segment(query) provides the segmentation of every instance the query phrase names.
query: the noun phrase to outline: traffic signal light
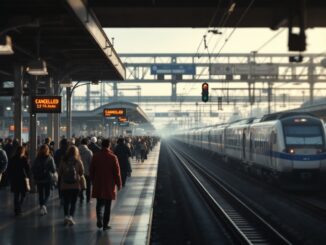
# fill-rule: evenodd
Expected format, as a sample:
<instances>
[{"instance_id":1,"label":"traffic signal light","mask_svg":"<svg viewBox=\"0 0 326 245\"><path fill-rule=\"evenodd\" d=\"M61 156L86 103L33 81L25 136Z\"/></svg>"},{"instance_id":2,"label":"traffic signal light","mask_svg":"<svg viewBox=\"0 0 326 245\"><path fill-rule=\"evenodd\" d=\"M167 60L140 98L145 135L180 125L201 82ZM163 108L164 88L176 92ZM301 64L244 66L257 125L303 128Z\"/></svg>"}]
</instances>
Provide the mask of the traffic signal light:
<instances>
[{"instance_id":1,"label":"traffic signal light","mask_svg":"<svg viewBox=\"0 0 326 245\"><path fill-rule=\"evenodd\" d=\"M203 102L207 102L209 99L209 87L208 82L207 84L206 82L202 84L202 100Z\"/></svg>"}]
</instances>

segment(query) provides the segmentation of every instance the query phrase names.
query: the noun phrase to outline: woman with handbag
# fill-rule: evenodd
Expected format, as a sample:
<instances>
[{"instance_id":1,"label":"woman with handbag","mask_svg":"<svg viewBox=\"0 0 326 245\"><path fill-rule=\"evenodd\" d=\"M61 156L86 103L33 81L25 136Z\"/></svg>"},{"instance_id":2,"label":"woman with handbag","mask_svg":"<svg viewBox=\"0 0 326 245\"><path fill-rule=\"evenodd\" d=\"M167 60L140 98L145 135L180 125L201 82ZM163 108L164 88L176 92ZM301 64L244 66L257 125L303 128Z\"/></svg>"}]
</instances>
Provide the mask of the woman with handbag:
<instances>
[{"instance_id":1,"label":"woman with handbag","mask_svg":"<svg viewBox=\"0 0 326 245\"><path fill-rule=\"evenodd\" d=\"M14 211L16 216L21 215L22 211L21 207L23 203L24 199L26 195L26 192L30 190L29 179L30 181L30 166L29 166L26 154L26 148L23 146L18 146L18 147L15 154L11 160L8 169L9 173L11 177L11 190L14 194Z\"/></svg>"}]
</instances>

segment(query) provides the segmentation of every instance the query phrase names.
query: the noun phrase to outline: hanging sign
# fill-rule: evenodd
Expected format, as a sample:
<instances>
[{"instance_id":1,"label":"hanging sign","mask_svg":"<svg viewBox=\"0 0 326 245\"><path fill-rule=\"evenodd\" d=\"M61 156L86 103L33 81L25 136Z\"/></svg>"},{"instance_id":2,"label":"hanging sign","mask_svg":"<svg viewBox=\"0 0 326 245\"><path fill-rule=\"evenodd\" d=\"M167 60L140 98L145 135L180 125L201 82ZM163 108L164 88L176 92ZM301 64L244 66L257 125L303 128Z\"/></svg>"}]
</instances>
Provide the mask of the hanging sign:
<instances>
[{"instance_id":1,"label":"hanging sign","mask_svg":"<svg viewBox=\"0 0 326 245\"><path fill-rule=\"evenodd\" d=\"M31 107L31 112L34 113L61 113L61 96L34 96L33 98L32 96Z\"/></svg>"},{"instance_id":2,"label":"hanging sign","mask_svg":"<svg viewBox=\"0 0 326 245\"><path fill-rule=\"evenodd\" d=\"M125 118L126 114L126 108L107 108L103 110L103 113L104 117L119 117L124 116Z\"/></svg>"}]
</instances>

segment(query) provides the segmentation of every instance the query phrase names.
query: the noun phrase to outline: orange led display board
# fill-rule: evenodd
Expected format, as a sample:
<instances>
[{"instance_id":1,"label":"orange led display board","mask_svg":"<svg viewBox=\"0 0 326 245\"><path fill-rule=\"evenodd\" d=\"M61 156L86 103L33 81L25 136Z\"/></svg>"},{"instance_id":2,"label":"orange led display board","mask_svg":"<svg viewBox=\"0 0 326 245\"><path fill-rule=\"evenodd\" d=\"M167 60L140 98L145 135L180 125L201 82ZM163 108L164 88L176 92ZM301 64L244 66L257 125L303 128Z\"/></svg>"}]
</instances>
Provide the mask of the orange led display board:
<instances>
[{"instance_id":1,"label":"orange led display board","mask_svg":"<svg viewBox=\"0 0 326 245\"><path fill-rule=\"evenodd\" d=\"M34 96L36 97L32 97L32 102L31 109L32 113L61 113L61 96Z\"/></svg>"},{"instance_id":2,"label":"orange led display board","mask_svg":"<svg viewBox=\"0 0 326 245\"><path fill-rule=\"evenodd\" d=\"M128 118L124 116L120 116L118 119L119 122L127 122L128 120Z\"/></svg>"},{"instance_id":3,"label":"orange led display board","mask_svg":"<svg viewBox=\"0 0 326 245\"><path fill-rule=\"evenodd\" d=\"M104 117L125 117L126 115L126 109L124 108L112 108L108 109L104 109L103 112Z\"/></svg>"}]
</instances>

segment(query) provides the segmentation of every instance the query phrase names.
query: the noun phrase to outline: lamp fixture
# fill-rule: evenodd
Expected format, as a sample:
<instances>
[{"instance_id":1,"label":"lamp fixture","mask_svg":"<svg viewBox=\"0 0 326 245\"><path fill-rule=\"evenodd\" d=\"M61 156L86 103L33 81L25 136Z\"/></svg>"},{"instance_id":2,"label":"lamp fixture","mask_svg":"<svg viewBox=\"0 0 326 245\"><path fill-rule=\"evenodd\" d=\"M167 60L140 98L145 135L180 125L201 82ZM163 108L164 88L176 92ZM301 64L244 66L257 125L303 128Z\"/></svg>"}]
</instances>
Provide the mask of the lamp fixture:
<instances>
[{"instance_id":1,"label":"lamp fixture","mask_svg":"<svg viewBox=\"0 0 326 245\"><path fill-rule=\"evenodd\" d=\"M7 35L2 35L4 36L0 36L0 55L10 55L14 54L14 52L12 48L12 42L11 37Z\"/></svg>"},{"instance_id":2,"label":"lamp fixture","mask_svg":"<svg viewBox=\"0 0 326 245\"><path fill-rule=\"evenodd\" d=\"M46 63L43 59L42 61L40 58L35 60L30 61L26 69L27 73L29 73L31 75L36 75L34 76L40 75L40 76L44 75L48 75L48 73Z\"/></svg>"},{"instance_id":3,"label":"lamp fixture","mask_svg":"<svg viewBox=\"0 0 326 245\"><path fill-rule=\"evenodd\" d=\"M63 87L73 87L73 84L71 79L70 78L68 79L64 79L61 81L60 82L60 86Z\"/></svg>"}]
</instances>

